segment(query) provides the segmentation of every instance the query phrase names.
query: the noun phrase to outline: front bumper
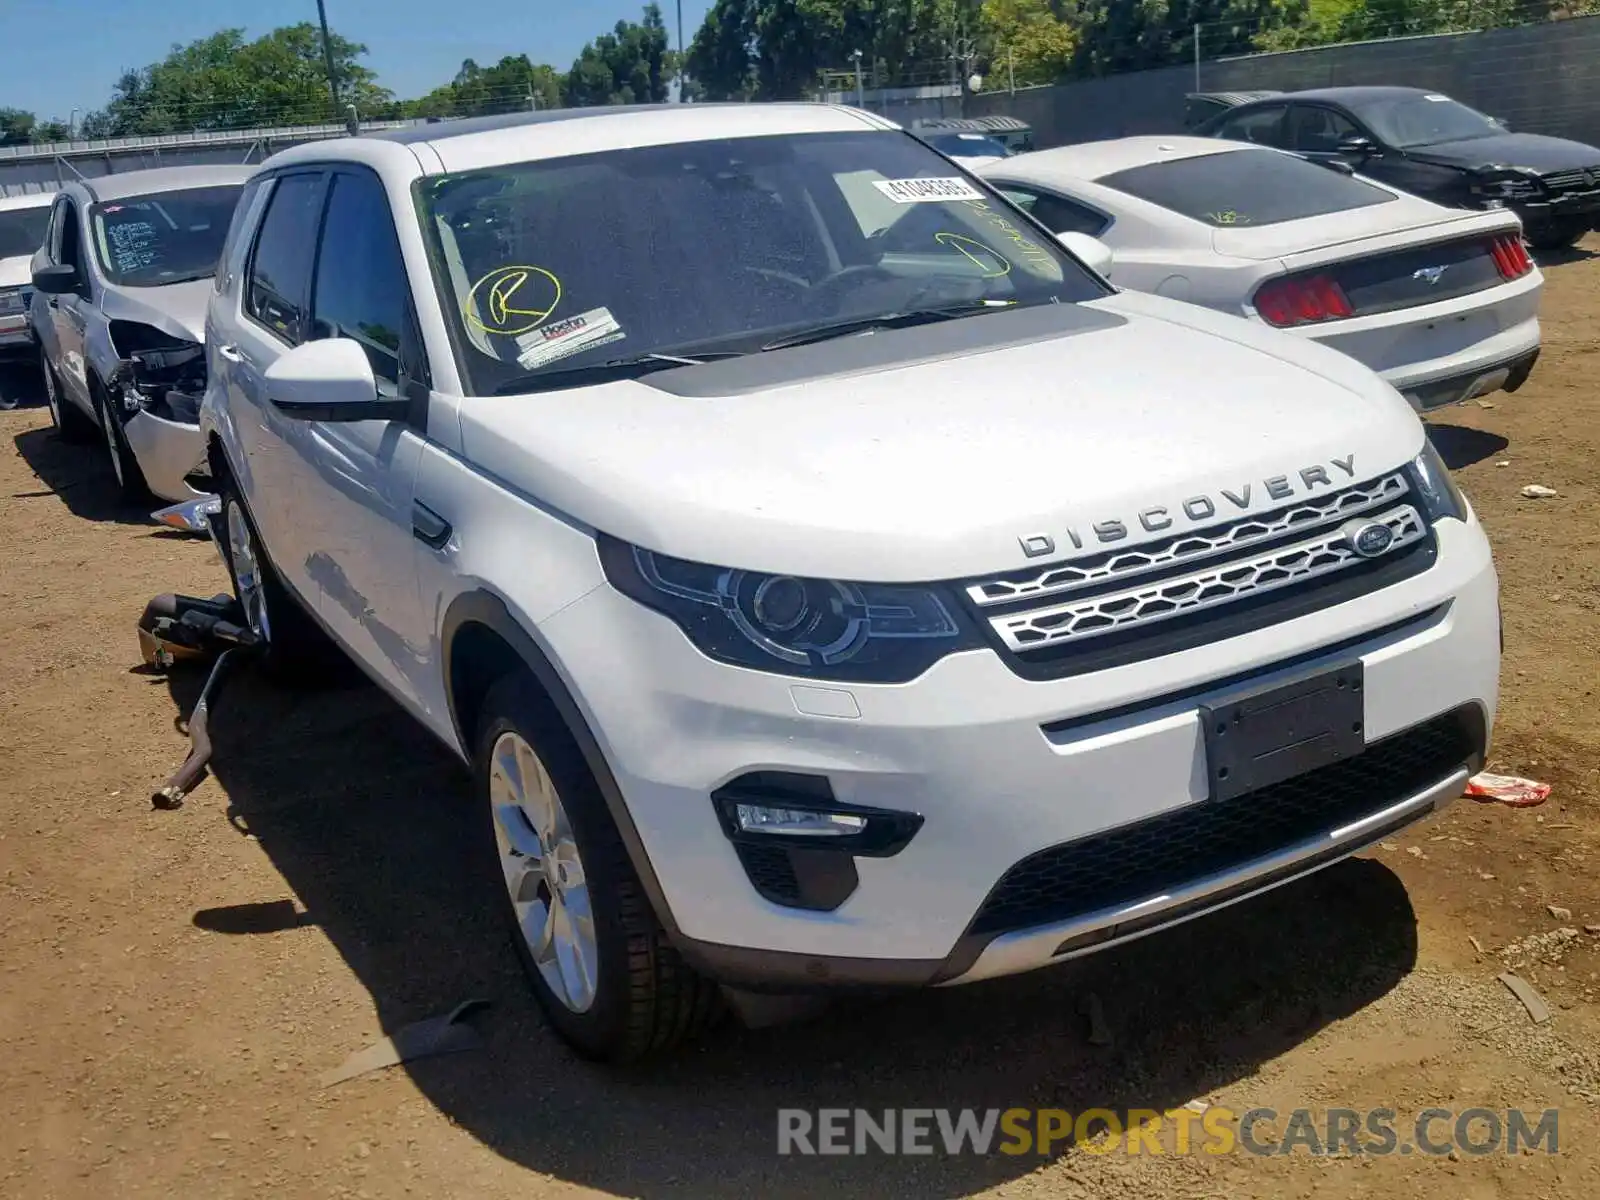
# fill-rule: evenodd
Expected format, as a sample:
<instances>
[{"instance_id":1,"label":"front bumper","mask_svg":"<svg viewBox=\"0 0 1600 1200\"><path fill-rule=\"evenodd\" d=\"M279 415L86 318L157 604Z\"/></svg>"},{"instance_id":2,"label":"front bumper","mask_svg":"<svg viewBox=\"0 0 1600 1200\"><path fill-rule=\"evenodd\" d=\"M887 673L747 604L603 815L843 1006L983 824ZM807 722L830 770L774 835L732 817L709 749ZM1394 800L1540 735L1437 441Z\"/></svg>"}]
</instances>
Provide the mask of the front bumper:
<instances>
[{"instance_id":1,"label":"front bumper","mask_svg":"<svg viewBox=\"0 0 1600 1200\"><path fill-rule=\"evenodd\" d=\"M1094 673L1050 681L1025 681L989 650L954 655L908 685L822 685L720 665L699 654L674 624L604 586L540 626L615 777L684 954L711 977L747 988L953 983L1031 969L1230 904L1348 854L1458 793L1466 772L1481 762L1497 699L1499 624L1497 584L1486 541L1478 524L1447 521L1438 526L1439 557L1431 570L1353 600L1218 642ZM1358 656L1365 672L1364 735L1368 747L1456 710L1477 713L1478 736L1458 757L1402 795L1374 796L1372 810L1162 891L1033 927L975 931L973 922L1013 866L1044 852L1209 805L1200 707L1306 668ZM764 899L718 820L710 794L755 770L824 777L844 805L919 814L923 826L898 854L856 859L857 884L831 912L798 909Z\"/></svg>"},{"instance_id":2,"label":"front bumper","mask_svg":"<svg viewBox=\"0 0 1600 1200\"><path fill-rule=\"evenodd\" d=\"M1600 226L1600 186L1593 189L1566 191L1547 200L1530 202L1516 201L1508 205L1518 216L1529 233L1535 235L1547 229L1586 222L1592 228Z\"/></svg>"},{"instance_id":3,"label":"front bumper","mask_svg":"<svg viewBox=\"0 0 1600 1200\"><path fill-rule=\"evenodd\" d=\"M173 503L194 499L206 494L191 487L185 479L204 463L204 444L198 425L173 421L146 411L140 411L127 418L123 426L125 436L152 493Z\"/></svg>"}]
</instances>

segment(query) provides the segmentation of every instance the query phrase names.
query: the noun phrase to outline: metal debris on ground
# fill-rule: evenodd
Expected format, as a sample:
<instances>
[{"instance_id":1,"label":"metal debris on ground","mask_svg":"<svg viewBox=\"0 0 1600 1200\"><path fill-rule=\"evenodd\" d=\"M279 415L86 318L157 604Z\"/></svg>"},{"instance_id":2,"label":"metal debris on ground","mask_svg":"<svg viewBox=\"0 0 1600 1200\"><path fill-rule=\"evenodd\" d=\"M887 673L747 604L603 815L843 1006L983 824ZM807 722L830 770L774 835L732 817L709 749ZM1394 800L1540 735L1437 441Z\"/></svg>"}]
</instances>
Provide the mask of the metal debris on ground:
<instances>
[{"instance_id":1,"label":"metal debris on ground","mask_svg":"<svg viewBox=\"0 0 1600 1200\"><path fill-rule=\"evenodd\" d=\"M1524 485L1519 494L1524 498L1534 499L1553 498L1558 497L1558 492L1554 489L1536 484Z\"/></svg>"},{"instance_id":2,"label":"metal debris on ground","mask_svg":"<svg viewBox=\"0 0 1600 1200\"><path fill-rule=\"evenodd\" d=\"M1549 1021L1551 1015L1548 1006L1539 994L1524 980L1511 972L1499 974L1498 980L1507 987L1523 1006L1534 1024L1543 1024Z\"/></svg>"},{"instance_id":3,"label":"metal debris on ground","mask_svg":"<svg viewBox=\"0 0 1600 1200\"><path fill-rule=\"evenodd\" d=\"M488 1000L467 1000L447 1014L406 1025L374 1045L353 1054L338 1068L323 1074L320 1085L325 1088L392 1066L423 1058L477 1049L483 1045L477 1031L462 1019L470 1013L487 1006Z\"/></svg>"},{"instance_id":4,"label":"metal debris on ground","mask_svg":"<svg viewBox=\"0 0 1600 1200\"><path fill-rule=\"evenodd\" d=\"M1518 777L1486 773L1480 773L1469 780L1464 795L1477 799L1497 802L1515 807L1530 807L1543 803L1551 793L1552 785Z\"/></svg>"}]
</instances>

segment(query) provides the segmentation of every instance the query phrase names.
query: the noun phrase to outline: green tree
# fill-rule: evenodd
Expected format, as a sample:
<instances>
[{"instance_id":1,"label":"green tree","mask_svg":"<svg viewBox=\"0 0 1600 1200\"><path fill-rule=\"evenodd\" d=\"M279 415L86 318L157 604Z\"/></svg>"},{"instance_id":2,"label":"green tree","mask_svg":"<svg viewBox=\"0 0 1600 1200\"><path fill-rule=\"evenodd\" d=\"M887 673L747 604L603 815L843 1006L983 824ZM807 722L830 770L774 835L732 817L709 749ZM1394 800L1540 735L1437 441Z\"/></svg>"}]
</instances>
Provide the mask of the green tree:
<instances>
[{"instance_id":1,"label":"green tree","mask_svg":"<svg viewBox=\"0 0 1600 1200\"><path fill-rule=\"evenodd\" d=\"M644 8L641 23L619 21L612 32L603 34L585 46L567 76L567 103L576 106L657 103L666 101L670 76L667 65L669 39L659 4L651 3Z\"/></svg>"},{"instance_id":2,"label":"green tree","mask_svg":"<svg viewBox=\"0 0 1600 1200\"><path fill-rule=\"evenodd\" d=\"M66 141L69 137L68 127L60 121L39 121L33 112L16 108L0 108L0 146L11 146Z\"/></svg>"},{"instance_id":3,"label":"green tree","mask_svg":"<svg viewBox=\"0 0 1600 1200\"><path fill-rule=\"evenodd\" d=\"M549 65L532 63L525 54L504 57L492 67L482 68L472 59L465 60L453 81L419 99L405 102L401 107L404 115L410 117L456 117L484 115L524 110L532 106L542 109L556 108L562 104L563 80Z\"/></svg>"},{"instance_id":4,"label":"green tree","mask_svg":"<svg viewBox=\"0 0 1600 1200\"><path fill-rule=\"evenodd\" d=\"M105 110L86 117L84 130L94 136L119 136L343 120L344 112L334 112L318 26L308 22L279 28L249 43L240 29L226 29L172 50L162 61L123 73ZM367 47L334 34L329 39L342 104L354 104L362 116L388 115L393 109L391 93L377 85L374 73L357 62Z\"/></svg>"},{"instance_id":5,"label":"green tree","mask_svg":"<svg viewBox=\"0 0 1600 1200\"><path fill-rule=\"evenodd\" d=\"M987 88L995 89L1007 87L1013 81L1018 84L1046 84L1054 82L1070 69L1077 43L1076 30L1056 14L1047 0L984 0L979 15L979 26L989 67Z\"/></svg>"}]
</instances>

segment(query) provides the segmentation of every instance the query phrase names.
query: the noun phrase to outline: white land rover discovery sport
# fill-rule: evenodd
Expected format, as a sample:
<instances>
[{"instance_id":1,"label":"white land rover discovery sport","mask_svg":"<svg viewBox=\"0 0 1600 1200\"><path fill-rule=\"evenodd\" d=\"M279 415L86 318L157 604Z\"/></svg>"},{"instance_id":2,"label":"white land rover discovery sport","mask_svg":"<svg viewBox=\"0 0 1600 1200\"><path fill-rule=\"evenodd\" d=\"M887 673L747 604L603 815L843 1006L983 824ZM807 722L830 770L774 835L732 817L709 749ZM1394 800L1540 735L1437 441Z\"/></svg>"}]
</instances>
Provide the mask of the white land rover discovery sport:
<instances>
[{"instance_id":1,"label":"white land rover discovery sport","mask_svg":"<svg viewBox=\"0 0 1600 1200\"><path fill-rule=\"evenodd\" d=\"M1229 905L1330 863L1451 801L1483 759L1498 693L1498 586L1485 536L1399 393L1348 357L1236 318L1114 288L1001 196L889 122L843 107L774 104L567 111L472 120L295 147L268 159L243 194L209 308L203 424L222 510L215 519L239 597L279 667L310 662L329 637L474 769L485 869L498 871L531 983L557 1030L584 1054L619 1060L664 1047L710 1019L725 994L964 983L1060 962Z\"/></svg>"}]
</instances>

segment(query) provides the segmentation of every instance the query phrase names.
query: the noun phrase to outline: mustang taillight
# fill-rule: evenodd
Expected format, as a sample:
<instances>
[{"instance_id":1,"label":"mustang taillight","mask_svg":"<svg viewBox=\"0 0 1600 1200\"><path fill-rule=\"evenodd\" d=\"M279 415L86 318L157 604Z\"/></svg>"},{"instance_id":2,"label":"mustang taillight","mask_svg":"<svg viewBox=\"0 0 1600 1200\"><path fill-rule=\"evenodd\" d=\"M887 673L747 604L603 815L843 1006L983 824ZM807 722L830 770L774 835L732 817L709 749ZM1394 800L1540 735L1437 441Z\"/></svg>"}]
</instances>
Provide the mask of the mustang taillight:
<instances>
[{"instance_id":1,"label":"mustang taillight","mask_svg":"<svg viewBox=\"0 0 1600 1200\"><path fill-rule=\"evenodd\" d=\"M1270 282L1259 289L1254 298L1255 308L1265 321L1274 326L1286 327L1352 317L1353 309L1347 297L1337 282L1324 274L1308 277L1287 279Z\"/></svg>"},{"instance_id":2,"label":"mustang taillight","mask_svg":"<svg viewBox=\"0 0 1600 1200\"><path fill-rule=\"evenodd\" d=\"M1520 236L1516 234L1503 234L1495 237L1490 244L1490 251L1497 268L1504 279L1512 280L1522 277L1531 271L1534 265Z\"/></svg>"}]
</instances>

